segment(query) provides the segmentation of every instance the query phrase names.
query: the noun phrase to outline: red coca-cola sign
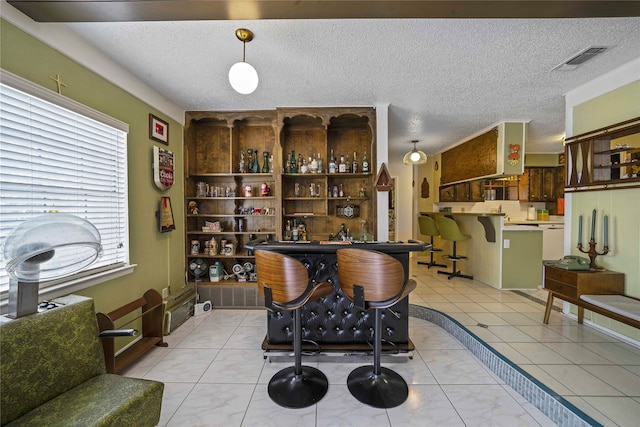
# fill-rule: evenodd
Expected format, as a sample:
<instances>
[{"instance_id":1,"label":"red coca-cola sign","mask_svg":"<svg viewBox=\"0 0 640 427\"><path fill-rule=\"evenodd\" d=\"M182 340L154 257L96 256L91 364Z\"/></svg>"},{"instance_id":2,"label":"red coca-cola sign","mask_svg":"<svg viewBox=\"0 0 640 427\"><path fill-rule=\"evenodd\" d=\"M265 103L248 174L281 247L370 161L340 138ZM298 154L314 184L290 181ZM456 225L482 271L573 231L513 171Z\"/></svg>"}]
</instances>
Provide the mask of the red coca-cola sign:
<instances>
[{"instance_id":1,"label":"red coca-cola sign","mask_svg":"<svg viewBox=\"0 0 640 427\"><path fill-rule=\"evenodd\" d=\"M174 182L174 155L171 151L155 146L153 147L154 169L154 182L158 188L164 191L170 188Z\"/></svg>"}]
</instances>

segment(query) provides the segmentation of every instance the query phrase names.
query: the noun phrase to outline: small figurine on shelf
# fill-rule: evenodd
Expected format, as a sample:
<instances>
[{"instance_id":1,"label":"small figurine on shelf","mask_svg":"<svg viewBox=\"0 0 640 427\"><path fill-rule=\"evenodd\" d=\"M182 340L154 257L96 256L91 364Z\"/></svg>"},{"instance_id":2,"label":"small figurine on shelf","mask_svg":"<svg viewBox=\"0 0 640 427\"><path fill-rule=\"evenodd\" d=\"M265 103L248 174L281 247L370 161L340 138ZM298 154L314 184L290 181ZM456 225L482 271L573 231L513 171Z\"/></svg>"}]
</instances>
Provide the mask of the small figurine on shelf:
<instances>
[{"instance_id":1,"label":"small figurine on shelf","mask_svg":"<svg viewBox=\"0 0 640 427\"><path fill-rule=\"evenodd\" d=\"M239 167L239 172L242 173L246 172L245 165L245 159L244 150L241 150L240 156Z\"/></svg>"},{"instance_id":2,"label":"small figurine on shelf","mask_svg":"<svg viewBox=\"0 0 640 427\"><path fill-rule=\"evenodd\" d=\"M198 205L197 202L193 201L190 201L188 204L189 213L195 215L199 213Z\"/></svg>"},{"instance_id":3,"label":"small figurine on shelf","mask_svg":"<svg viewBox=\"0 0 640 427\"><path fill-rule=\"evenodd\" d=\"M249 148L248 150L247 148L247 156L248 156L246 168L247 172L251 173L252 171L253 173L254 163L254 156L253 149Z\"/></svg>"},{"instance_id":4,"label":"small figurine on shelf","mask_svg":"<svg viewBox=\"0 0 640 427\"><path fill-rule=\"evenodd\" d=\"M265 182L264 181L261 185L261 196L264 197L270 196L270 189L269 185Z\"/></svg>"}]
</instances>

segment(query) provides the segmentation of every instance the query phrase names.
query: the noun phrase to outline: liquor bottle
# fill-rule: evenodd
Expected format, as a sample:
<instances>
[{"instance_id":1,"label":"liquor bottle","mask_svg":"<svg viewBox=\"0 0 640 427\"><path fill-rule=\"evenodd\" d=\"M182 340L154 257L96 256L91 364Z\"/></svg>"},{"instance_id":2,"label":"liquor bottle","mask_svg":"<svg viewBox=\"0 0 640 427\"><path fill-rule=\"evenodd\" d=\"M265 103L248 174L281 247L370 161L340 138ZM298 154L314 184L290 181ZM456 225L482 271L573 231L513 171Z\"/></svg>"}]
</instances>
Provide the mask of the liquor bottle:
<instances>
[{"instance_id":1,"label":"liquor bottle","mask_svg":"<svg viewBox=\"0 0 640 427\"><path fill-rule=\"evenodd\" d=\"M318 167L317 172L319 173L323 173L323 162L321 158L320 153L317 153L317 163Z\"/></svg>"},{"instance_id":2,"label":"liquor bottle","mask_svg":"<svg viewBox=\"0 0 640 427\"><path fill-rule=\"evenodd\" d=\"M345 172L347 173L351 173L351 166L352 166L348 155L347 154L345 161Z\"/></svg>"},{"instance_id":3,"label":"liquor bottle","mask_svg":"<svg viewBox=\"0 0 640 427\"><path fill-rule=\"evenodd\" d=\"M331 151L331 156L329 160L329 170L328 170L330 174L336 173L336 166L334 154L333 149Z\"/></svg>"},{"instance_id":4,"label":"liquor bottle","mask_svg":"<svg viewBox=\"0 0 640 427\"><path fill-rule=\"evenodd\" d=\"M314 153L312 158L310 158L310 164L309 168L311 173L318 173L318 162L315 153Z\"/></svg>"},{"instance_id":5,"label":"liquor bottle","mask_svg":"<svg viewBox=\"0 0 640 427\"><path fill-rule=\"evenodd\" d=\"M339 197L344 197L343 184L340 184L339 187L339 194L338 192Z\"/></svg>"},{"instance_id":6,"label":"liquor bottle","mask_svg":"<svg viewBox=\"0 0 640 427\"><path fill-rule=\"evenodd\" d=\"M353 157L353 158L351 170L352 173L357 173L358 169L358 164L356 154L356 153L354 150Z\"/></svg>"},{"instance_id":7,"label":"liquor bottle","mask_svg":"<svg viewBox=\"0 0 640 427\"><path fill-rule=\"evenodd\" d=\"M297 164L294 150L291 151L290 166L290 173L297 173Z\"/></svg>"},{"instance_id":8,"label":"liquor bottle","mask_svg":"<svg viewBox=\"0 0 640 427\"><path fill-rule=\"evenodd\" d=\"M254 156L253 149L249 149L251 148L247 149L247 163L246 168L249 173L253 172L254 160Z\"/></svg>"},{"instance_id":9,"label":"liquor bottle","mask_svg":"<svg viewBox=\"0 0 640 427\"><path fill-rule=\"evenodd\" d=\"M290 161L290 157L287 157L284 162L284 173L288 174L289 173L290 173L291 162Z\"/></svg>"},{"instance_id":10,"label":"liquor bottle","mask_svg":"<svg viewBox=\"0 0 640 427\"><path fill-rule=\"evenodd\" d=\"M240 156L239 167L239 171L240 173L244 173L246 171L245 168L245 159L244 150L241 150Z\"/></svg>"},{"instance_id":11,"label":"liquor bottle","mask_svg":"<svg viewBox=\"0 0 640 427\"><path fill-rule=\"evenodd\" d=\"M255 149L254 151L253 149L254 155L254 159L253 166L251 172L254 173L259 173L260 171L259 157L257 149Z\"/></svg>"},{"instance_id":12,"label":"liquor bottle","mask_svg":"<svg viewBox=\"0 0 640 427\"><path fill-rule=\"evenodd\" d=\"M269 173L270 168L269 167L269 153L268 151L264 151L263 154L263 160L262 173Z\"/></svg>"},{"instance_id":13,"label":"liquor bottle","mask_svg":"<svg viewBox=\"0 0 640 427\"><path fill-rule=\"evenodd\" d=\"M341 173L346 173L346 165L344 156L342 155L340 159L340 162L338 166L338 172Z\"/></svg>"},{"instance_id":14,"label":"liquor bottle","mask_svg":"<svg viewBox=\"0 0 640 427\"><path fill-rule=\"evenodd\" d=\"M308 163L306 158L303 158L300 167L300 173L305 174L307 174L309 171ZM301 156L299 154L299 160Z\"/></svg>"},{"instance_id":15,"label":"liquor bottle","mask_svg":"<svg viewBox=\"0 0 640 427\"><path fill-rule=\"evenodd\" d=\"M369 163L367 158L366 151L365 151L363 156L362 165L362 172L364 173L368 173L369 171Z\"/></svg>"}]
</instances>

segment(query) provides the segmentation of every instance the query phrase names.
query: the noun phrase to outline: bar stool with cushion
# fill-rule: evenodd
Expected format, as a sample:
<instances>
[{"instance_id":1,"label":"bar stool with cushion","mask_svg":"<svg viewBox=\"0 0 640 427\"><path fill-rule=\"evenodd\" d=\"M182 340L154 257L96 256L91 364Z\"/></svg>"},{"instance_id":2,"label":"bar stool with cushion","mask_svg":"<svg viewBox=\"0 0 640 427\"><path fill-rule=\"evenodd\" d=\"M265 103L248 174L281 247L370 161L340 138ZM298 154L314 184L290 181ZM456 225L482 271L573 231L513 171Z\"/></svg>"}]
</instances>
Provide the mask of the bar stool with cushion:
<instances>
[{"instance_id":1,"label":"bar stool with cushion","mask_svg":"<svg viewBox=\"0 0 640 427\"><path fill-rule=\"evenodd\" d=\"M465 256L459 256L457 253L457 242L467 240L471 238L471 236L462 233L456 221L448 217L440 217L436 220L442 239L452 241L453 243L453 254L444 256L452 262L452 271L438 271L439 274L446 274L448 278L459 277L473 279L473 275L462 274L460 270L457 270L457 263L468 258Z\"/></svg>"},{"instance_id":2,"label":"bar stool with cushion","mask_svg":"<svg viewBox=\"0 0 640 427\"><path fill-rule=\"evenodd\" d=\"M370 309L374 311L373 349L373 365L361 366L351 372L347 381L348 388L352 395L361 402L377 408L392 408L401 404L408 398L408 387L404 379L397 373L390 369L380 366L381 360L382 327L381 312L401 300L416 288L416 282L411 279L405 281L405 272L401 263L389 255L377 251L348 248L337 250L339 284L343 293L358 308L365 310Z\"/></svg>"},{"instance_id":3,"label":"bar stool with cushion","mask_svg":"<svg viewBox=\"0 0 640 427\"><path fill-rule=\"evenodd\" d=\"M257 278L259 291L265 298L265 307L269 310L285 310L294 311L294 320L293 341L295 365L281 370L272 377L268 385L268 392L271 399L281 406L289 408L303 408L317 403L326 393L328 389L328 381L325 375L316 368L308 366L302 366L302 343L301 312L300 308L308 302L316 300L332 293L334 288L330 283L322 282L310 287L308 273L302 263L292 257L271 251L256 250L255 254Z\"/></svg>"},{"instance_id":4,"label":"bar stool with cushion","mask_svg":"<svg viewBox=\"0 0 640 427\"><path fill-rule=\"evenodd\" d=\"M433 248L434 240L434 236L440 235L438 228L434 219L431 216L421 215L418 218L420 233L424 235L430 236L431 249L427 250L430 252L430 262L419 261L416 263L423 265L427 265L429 269L434 266L445 267L447 265L434 262L434 252L441 252L443 249Z\"/></svg>"}]
</instances>

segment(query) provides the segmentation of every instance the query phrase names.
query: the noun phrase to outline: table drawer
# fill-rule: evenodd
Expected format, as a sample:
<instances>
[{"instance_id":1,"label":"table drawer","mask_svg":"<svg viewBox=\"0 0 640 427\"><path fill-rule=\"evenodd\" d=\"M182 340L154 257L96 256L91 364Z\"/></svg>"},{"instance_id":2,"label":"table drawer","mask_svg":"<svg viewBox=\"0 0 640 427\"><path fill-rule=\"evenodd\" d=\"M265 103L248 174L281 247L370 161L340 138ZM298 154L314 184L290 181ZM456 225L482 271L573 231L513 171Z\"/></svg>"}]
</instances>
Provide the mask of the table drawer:
<instances>
[{"instance_id":1,"label":"table drawer","mask_svg":"<svg viewBox=\"0 0 640 427\"><path fill-rule=\"evenodd\" d=\"M562 282L576 286L577 286L578 274L574 271L566 270L555 268L545 268L545 278L552 279L559 282Z\"/></svg>"},{"instance_id":2,"label":"table drawer","mask_svg":"<svg viewBox=\"0 0 640 427\"><path fill-rule=\"evenodd\" d=\"M557 281L552 279L546 278L544 284L544 288L555 293L565 296L569 298L577 299L577 287L570 284L565 283Z\"/></svg>"}]
</instances>

